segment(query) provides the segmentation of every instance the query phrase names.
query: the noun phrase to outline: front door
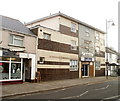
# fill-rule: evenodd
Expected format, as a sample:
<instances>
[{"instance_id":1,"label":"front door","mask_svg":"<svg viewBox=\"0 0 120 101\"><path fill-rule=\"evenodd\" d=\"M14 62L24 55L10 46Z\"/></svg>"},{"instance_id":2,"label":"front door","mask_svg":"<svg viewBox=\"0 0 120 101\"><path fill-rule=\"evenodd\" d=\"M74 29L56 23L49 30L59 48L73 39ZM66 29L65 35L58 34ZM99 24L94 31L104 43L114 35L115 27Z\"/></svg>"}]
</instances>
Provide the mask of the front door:
<instances>
[{"instance_id":1,"label":"front door","mask_svg":"<svg viewBox=\"0 0 120 101\"><path fill-rule=\"evenodd\" d=\"M25 59L23 60L24 68L24 74L25 72L24 77L25 81L30 81L31 79L31 59Z\"/></svg>"},{"instance_id":2,"label":"front door","mask_svg":"<svg viewBox=\"0 0 120 101\"><path fill-rule=\"evenodd\" d=\"M89 65L87 64L82 64L82 76L84 77L88 77L89 75Z\"/></svg>"}]
</instances>

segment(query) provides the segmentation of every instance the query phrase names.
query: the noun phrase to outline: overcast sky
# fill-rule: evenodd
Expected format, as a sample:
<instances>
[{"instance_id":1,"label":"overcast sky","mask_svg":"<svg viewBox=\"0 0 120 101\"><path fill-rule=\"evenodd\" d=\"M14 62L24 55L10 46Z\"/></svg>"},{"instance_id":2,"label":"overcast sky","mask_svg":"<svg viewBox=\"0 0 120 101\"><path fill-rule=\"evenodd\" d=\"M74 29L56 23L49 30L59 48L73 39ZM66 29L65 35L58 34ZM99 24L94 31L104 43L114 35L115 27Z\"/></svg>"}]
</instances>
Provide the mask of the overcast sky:
<instances>
[{"instance_id":1,"label":"overcast sky","mask_svg":"<svg viewBox=\"0 0 120 101\"><path fill-rule=\"evenodd\" d=\"M51 14L58 13L59 11L61 12L77 19L93 26L101 30L105 31L106 27L106 19L111 20L111 19L115 22L115 26L110 26L108 29L108 46L112 47L116 50L118 50L118 28L117 30L118 24L118 1L120 1L120 0L1 0L0 3L0 15L2 15L14 18L19 20L24 23L25 22L29 22L33 20L39 19L39 18L47 16Z\"/></svg>"}]
</instances>

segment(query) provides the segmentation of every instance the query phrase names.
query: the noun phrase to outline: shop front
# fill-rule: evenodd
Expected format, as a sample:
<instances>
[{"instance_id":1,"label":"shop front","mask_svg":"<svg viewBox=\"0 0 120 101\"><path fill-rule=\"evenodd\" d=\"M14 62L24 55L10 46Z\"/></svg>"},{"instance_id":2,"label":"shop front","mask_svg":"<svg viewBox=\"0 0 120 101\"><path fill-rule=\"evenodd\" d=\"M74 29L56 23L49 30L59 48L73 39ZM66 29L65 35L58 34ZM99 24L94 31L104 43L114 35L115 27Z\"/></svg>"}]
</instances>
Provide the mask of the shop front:
<instances>
[{"instance_id":1,"label":"shop front","mask_svg":"<svg viewBox=\"0 0 120 101\"><path fill-rule=\"evenodd\" d=\"M87 77L93 77L94 75L94 58L92 58L82 57L81 60L81 76L82 78Z\"/></svg>"},{"instance_id":2,"label":"shop front","mask_svg":"<svg viewBox=\"0 0 120 101\"><path fill-rule=\"evenodd\" d=\"M23 59L19 58L19 54L18 56L17 52L12 52L8 50L0 50L0 54L1 52L0 57L0 82L5 83L3 82L14 81L19 81L19 83L22 82L22 69Z\"/></svg>"},{"instance_id":3,"label":"shop front","mask_svg":"<svg viewBox=\"0 0 120 101\"><path fill-rule=\"evenodd\" d=\"M29 58L25 57L27 58L23 58L22 59L21 54L24 54L22 53L17 52L6 50L0 50L0 54L1 52L0 57L0 82L3 84L21 83L24 81L30 80L29 81L32 79L34 79L34 76L35 70L36 69L32 69L33 66L35 68L35 62L34 64L32 63L36 60L32 58L27 59Z\"/></svg>"}]
</instances>

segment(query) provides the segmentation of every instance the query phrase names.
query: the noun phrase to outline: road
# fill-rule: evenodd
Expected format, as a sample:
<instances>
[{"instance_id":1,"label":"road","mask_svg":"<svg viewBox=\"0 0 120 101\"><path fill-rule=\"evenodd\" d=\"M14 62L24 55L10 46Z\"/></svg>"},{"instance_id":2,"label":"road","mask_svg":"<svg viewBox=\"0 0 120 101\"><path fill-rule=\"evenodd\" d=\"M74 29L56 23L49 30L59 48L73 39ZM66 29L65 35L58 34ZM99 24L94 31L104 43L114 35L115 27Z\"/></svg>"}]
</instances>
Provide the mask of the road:
<instances>
[{"instance_id":1,"label":"road","mask_svg":"<svg viewBox=\"0 0 120 101\"><path fill-rule=\"evenodd\" d=\"M62 89L49 91L38 93L28 95L18 96L10 98L11 99L33 99L31 100L40 99L46 99L46 101L53 101L58 100L60 101L64 99L69 99L83 101L85 100L90 101L110 101L108 100L112 101L110 100L111 98L112 100L113 101L120 101L120 90L119 85L120 87L120 82L117 82L120 80L112 80L114 81L102 82L104 83L91 84L76 86Z\"/></svg>"}]
</instances>

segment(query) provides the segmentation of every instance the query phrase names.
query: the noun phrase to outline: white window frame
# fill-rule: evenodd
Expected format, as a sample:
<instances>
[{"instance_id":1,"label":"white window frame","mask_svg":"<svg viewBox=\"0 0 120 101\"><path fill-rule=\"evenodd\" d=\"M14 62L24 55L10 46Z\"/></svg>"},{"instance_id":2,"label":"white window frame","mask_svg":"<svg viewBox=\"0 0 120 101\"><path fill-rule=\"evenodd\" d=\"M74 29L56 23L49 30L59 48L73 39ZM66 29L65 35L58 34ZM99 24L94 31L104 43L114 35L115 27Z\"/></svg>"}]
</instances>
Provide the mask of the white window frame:
<instances>
[{"instance_id":1,"label":"white window frame","mask_svg":"<svg viewBox=\"0 0 120 101\"><path fill-rule=\"evenodd\" d=\"M95 70L100 70L101 66L100 68L100 61L96 61L95 64ZM99 63L99 67L98 65Z\"/></svg>"},{"instance_id":2,"label":"white window frame","mask_svg":"<svg viewBox=\"0 0 120 101\"><path fill-rule=\"evenodd\" d=\"M75 32L76 34L76 24L75 23L71 23L71 32Z\"/></svg>"},{"instance_id":3,"label":"white window frame","mask_svg":"<svg viewBox=\"0 0 120 101\"><path fill-rule=\"evenodd\" d=\"M91 36L90 35L90 34L89 30L86 30L85 32L87 37Z\"/></svg>"},{"instance_id":4,"label":"white window frame","mask_svg":"<svg viewBox=\"0 0 120 101\"><path fill-rule=\"evenodd\" d=\"M100 47L95 47L96 53L100 53Z\"/></svg>"},{"instance_id":5,"label":"white window frame","mask_svg":"<svg viewBox=\"0 0 120 101\"><path fill-rule=\"evenodd\" d=\"M70 71L78 71L78 61L76 60L70 60Z\"/></svg>"},{"instance_id":6,"label":"white window frame","mask_svg":"<svg viewBox=\"0 0 120 101\"><path fill-rule=\"evenodd\" d=\"M71 50L77 50L77 41L73 40L71 40Z\"/></svg>"},{"instance_id":7,"label":"white window frame","mask_svg":"<svg viewBox=\"0 0 120 101\"><path fill-rule=\"evenodd\" d=\"M0 80L1 81L10 81L17 80L15 81L20 80L22 80L22 75L23 74L22 70L23 72L22 68L23 70L22 64L23 66L23 59L20 59L22 60L18 62L16 61L12 61L11 58L11 56L9 61L0 61L0 63L9 63L9 79L4 79ZM21 65L21 78L17 79L11 79L11 64L14 63L20 63Z\"/></svg>"},{"instance_id":8,"label":"white window frame","mask_svg":"<svg viewBox=\"0 0 120 101\"><path fill-rule=\"evenodd\" d=\"M51 34L50 34L43 32L43 38L47 40L51 40ZM48 37L49 35L49 39ZM46 38L46 36L47 36L47 37Z\"/></svg>"},{"instance_id":9,"label":"white window frame","mask_svg":"<svg viewBox=\"0 0 120 101\"><path fill-rule=\"evenodd\" d=\"M10 38L11 36L12 38L13 43L11 43L11 39L9 39L9 45L20 46L24 46L24 37L23 36L13 35L15 34L10 34ZM15 44L15 40L17 40L22 41L22 45L17 45ZM19 38L18 39L18 37L19 37ZM21 38L20 39L20 37L21 37Z\"/></svg>"},{"instance_id":10,"label":"white window frame","mask_svg":"<svg viewBox=\"0 0 120 101\"><path fill-rule=\"evenodd\" d=\"M99 40L99 35L98 31L95 35L95 39L98 40Z\"/></svg>"}]
</instances>

